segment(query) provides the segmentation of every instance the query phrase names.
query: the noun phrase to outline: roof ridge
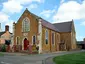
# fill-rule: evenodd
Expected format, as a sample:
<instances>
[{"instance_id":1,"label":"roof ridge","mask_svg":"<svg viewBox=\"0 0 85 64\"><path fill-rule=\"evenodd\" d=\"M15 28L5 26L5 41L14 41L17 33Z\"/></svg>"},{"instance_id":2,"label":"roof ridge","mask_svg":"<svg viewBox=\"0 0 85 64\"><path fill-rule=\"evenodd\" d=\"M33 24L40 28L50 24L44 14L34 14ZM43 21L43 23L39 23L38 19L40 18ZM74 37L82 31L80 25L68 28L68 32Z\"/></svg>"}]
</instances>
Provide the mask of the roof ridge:
<instances>
[{"instance_id":1,"label":"roof ridge","mask_svg":"<svg viewBox=\"0 0 85 64\"><path fill-rule=\"evenodd\" d=\"M67 23L74 22L72 21L66 21L65 22L53 23L54 24L58 24Z\"/></svg>"},{"instance_id":2,"label":"roof ridge","mask_svg":"<svg viewBox=\"0 0 85 64\"><path fill-rule=\"evenodd\" d=\"M36 16L36 19L41 19L46 22L50 24L55 27L56 30L58 30L59 33L59 29L57 28L50 22L46 20L41 17L40 17L37 15L29 11L31 15L32 14L34 16Z\"/></svg>"}]
</instances>

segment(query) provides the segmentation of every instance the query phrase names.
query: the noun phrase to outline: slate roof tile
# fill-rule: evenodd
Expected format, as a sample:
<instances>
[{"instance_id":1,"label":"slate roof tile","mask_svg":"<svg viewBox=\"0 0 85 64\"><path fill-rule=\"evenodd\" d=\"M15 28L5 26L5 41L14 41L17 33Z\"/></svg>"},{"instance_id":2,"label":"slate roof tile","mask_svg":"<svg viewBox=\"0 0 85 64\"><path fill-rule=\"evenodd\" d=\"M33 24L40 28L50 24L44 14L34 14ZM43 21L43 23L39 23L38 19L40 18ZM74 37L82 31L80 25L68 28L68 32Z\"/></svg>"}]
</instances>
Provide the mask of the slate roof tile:
<instances>
[{"instance_id":1,"label":"slate roof tile","mask_svg":"<svg viewBox=\"0 0 85 64\"><path fill-rule=\"evenodd\" d=\"M72 22L73 21L70 21L68 22L56 23L52 24L61 32L71 32Z\"/></svg>"}]
</instances>

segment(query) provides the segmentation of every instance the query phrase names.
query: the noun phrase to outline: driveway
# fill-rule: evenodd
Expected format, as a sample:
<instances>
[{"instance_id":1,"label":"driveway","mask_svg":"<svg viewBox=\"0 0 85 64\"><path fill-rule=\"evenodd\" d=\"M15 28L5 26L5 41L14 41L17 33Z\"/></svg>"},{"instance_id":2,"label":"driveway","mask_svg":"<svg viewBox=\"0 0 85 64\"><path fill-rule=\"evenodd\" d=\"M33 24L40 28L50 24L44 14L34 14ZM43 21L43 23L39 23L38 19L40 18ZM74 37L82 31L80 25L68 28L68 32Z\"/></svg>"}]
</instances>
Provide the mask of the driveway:
<instances>
[{"instance_id":1,"label":"driveway","mask_svg":"<svg viewBox=\"0 0 85 64\"><path fill-rule=\"evenodd\" d=\"M2 56L0 57L0 64L42 64L42 63L45 64L45 62L47 61L46 59L50 57L53 57L54 56L64 55L64 54L71 54L72 53L82 52L82 51L70 51L70 52L56 52L56 53L48 53L48 54L37 54L37 55L17 55L15 52L14 54L9 54L9 53L8 54L5 54L5 56ZM48 60L49 63L49 60ZM48 63L48 64L50 64ZM45 60L46 60L46 61Z\"/></svg>"}]
</instances>

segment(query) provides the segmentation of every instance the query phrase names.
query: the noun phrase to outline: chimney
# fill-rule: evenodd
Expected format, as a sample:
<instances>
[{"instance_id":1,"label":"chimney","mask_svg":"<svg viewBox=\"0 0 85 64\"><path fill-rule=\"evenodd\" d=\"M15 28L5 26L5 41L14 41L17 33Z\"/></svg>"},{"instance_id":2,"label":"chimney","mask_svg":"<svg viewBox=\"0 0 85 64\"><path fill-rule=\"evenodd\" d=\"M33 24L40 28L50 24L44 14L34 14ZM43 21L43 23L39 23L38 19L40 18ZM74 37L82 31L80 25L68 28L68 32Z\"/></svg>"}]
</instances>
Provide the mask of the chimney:
<instances>
[{"instance_id":1,"label":"chimney","mask_svg":"<svg viewBox=\"0 0 85 64\"><path fill-rule=\"evenodd\" d=\"M9 31L9 26L7 24L5 27L5 32L8 31Z\"/></svg>"}]
</instances>

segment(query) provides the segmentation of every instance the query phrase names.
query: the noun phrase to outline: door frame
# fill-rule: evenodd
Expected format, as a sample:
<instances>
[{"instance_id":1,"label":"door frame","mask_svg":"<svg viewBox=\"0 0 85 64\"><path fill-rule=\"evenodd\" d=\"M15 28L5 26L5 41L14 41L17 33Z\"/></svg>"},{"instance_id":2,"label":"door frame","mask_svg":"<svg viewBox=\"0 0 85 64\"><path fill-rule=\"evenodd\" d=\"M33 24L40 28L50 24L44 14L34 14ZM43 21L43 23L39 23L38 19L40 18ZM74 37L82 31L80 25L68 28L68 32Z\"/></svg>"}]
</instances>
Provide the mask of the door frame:
<instances>
[{"instance_id":1,"label":"door frame","mask_svg":"<svg viewBox=\"0 0 85 64\"><path fill-rule=\"evenodd\" d=\"M28 41L28 38L26 37L25 36L22 40L22 50L24 50L24 41L25 37Z\"/></svg>"}]
</instances>

